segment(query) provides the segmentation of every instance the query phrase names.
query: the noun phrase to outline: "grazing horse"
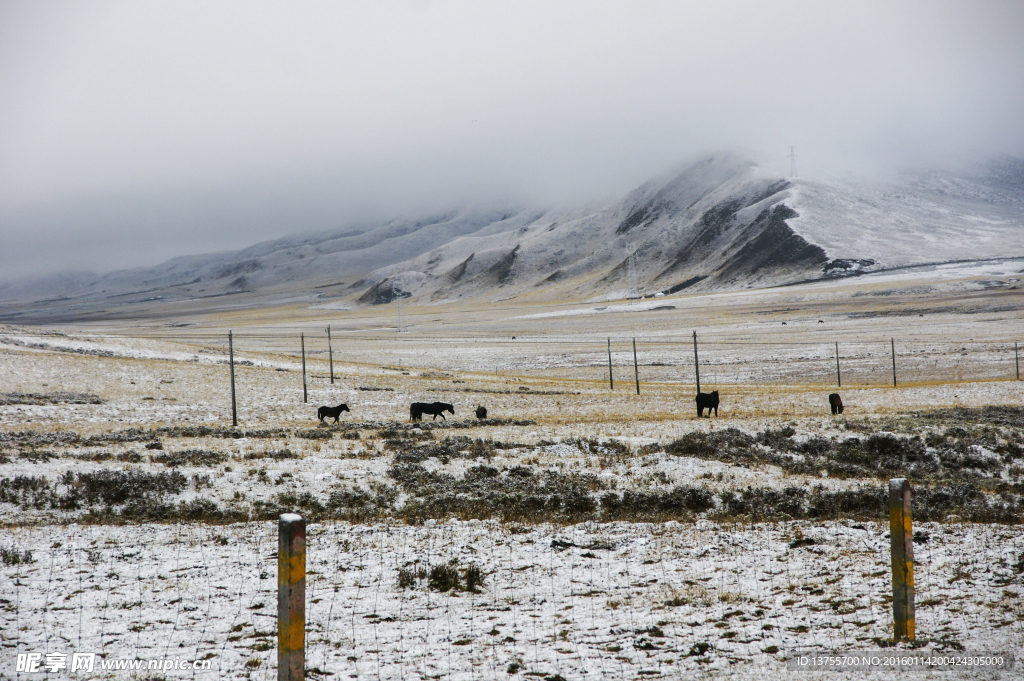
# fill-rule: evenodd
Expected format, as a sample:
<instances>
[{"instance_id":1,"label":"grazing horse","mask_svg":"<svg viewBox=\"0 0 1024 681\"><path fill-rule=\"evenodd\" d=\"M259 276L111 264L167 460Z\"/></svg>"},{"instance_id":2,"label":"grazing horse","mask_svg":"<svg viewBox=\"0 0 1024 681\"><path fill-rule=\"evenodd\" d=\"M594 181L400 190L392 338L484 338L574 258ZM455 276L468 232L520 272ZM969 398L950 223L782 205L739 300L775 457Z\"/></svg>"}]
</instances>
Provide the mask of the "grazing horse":
<instances>
[{"instance_id":1,"label":"grazing horse","mask_svg":"<svg viewBox=\"0 0 1024 681\"><path fill-rule=\"evenodd\" d=\"M481 420L487 418L487 409L482 406L478 406L475 411L476 417Z\"/></svg>"},{"instance_id":2,"label":"grazing horse","mask_svg":"<svg viewBox=\"0 0 1024 681\"><path fill-rule=\"evenodd\" d=\"M719 404L719 394L717 390L710 393L698 393L695 399L698 411L698 418L702 417L705 407L708 411L708 416L710 418L711 410L714 409L716 417Z\"/></svg>"},{"instance_id":3,"label":"grazing horse","mask_svg":"<svg viewBox=\"0 0 1024 681\"><path fill-rule=\"evenodd\" d=\"M844 408L840 395L837 393L831 393L828 398L832 415L843 414Z\"/></svg>"},{"instance_id":4,"label":"grazing horse","mask_svg":"<svg viewBox=\"0 0 1024 681\"><path fill-rule=\"evenodd\" d=\"M324 418L335 418L335 423L339 423L340 412L348 412L350 411L347 404L341 404L336 407L322 406L318 409L317 416L322 423L325 423Z\"/></svg>"},{"instance_id":5,"label":"grazing horse","mask_svg":"<svg viewBox=\"0 0 1024 681\"><path fill-rule=\"evenodd\" d=\"M410 408L410 421L421 421L424 414L430 414L434 416L432 420L436 420L436 416L441 416L443 420L446 420L442 412L447 411L454 415L455 413L452 404L440 402L432 403L413 403Z\"/></svg>"}]
</instances>

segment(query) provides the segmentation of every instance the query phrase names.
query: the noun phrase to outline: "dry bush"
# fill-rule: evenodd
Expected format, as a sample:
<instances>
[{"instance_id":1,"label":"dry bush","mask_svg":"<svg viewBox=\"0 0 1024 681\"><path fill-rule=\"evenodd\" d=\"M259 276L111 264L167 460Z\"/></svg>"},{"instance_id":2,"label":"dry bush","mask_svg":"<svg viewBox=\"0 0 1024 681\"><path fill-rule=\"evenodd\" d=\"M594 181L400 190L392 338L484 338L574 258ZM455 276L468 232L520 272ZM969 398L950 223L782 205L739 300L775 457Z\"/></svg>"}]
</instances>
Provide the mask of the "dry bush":
<instances>
[{"instance_id":1,"label":"dry bush","mask_svg":"<svg viewBox=\"0 0 1024 681\"><path fill-rule=\"evenodd\" d=\"M154 463L161 463L171 467L186 466L192 466L213 467L225 462L229 458L227 454L222 453L211 450L193 449L166 454L160 454L153 457Z\"/></svg>"},{"instance_id":2,"label":"dry bush","mask_svg":"<svg viewBox=\"0 0 1024 681\"><path fill-rule=\"evenodd\" d=\"M400 589L411 588L424 584L428 589L444 593L450 591L461 591L473 593L479 593L485 582L484 574L477 565L471 564L464 566L459 565L457 559L453 558L448 562L434 565L413 563L399 569L397 582Z\"/></svg>"},{"instance_id":3,"label":"dry bush","mask_svg":"<svg viewBox=\"0 0 1024 681\"><path fill-rule=\"evenodd\" d=\"M289 449L285 448L286 449L258 452L253 452L247 453L244 457L245 460L250 460L267 458L276 460L293 459L301 458Z\"/></svg>"},{"instance_id":4,"label":"dry bush","mask_svg":"<svg viewBox=\"0 0 1024 681\"><path fill-rule=\"evenodd\" d=\"M0 560L7 566L22 564L26 564L34 562L32 551L28 550L21 551L17 546L12 545L8 546L0 547Z\"/></svg>"}]
</instances>

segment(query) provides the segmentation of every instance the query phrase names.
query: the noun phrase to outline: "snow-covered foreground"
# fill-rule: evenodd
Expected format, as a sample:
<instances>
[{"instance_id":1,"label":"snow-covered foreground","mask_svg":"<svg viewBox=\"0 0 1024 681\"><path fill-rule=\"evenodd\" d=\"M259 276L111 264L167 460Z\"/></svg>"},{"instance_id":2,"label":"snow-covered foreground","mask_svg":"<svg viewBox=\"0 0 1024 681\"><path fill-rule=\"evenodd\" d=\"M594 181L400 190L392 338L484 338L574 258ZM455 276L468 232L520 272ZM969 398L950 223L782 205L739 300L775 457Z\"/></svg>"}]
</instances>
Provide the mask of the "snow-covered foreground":
<instances>
[{"instance_id":1,"label":"snow-covered foreground","mask_svg":"<svg viewBox=\"0 0 1024 681\"><path fill-rule=\"evenodd\" d=\"M152 671L150 678L273 678L276 674L276 524L265 519L294 508L343 519L366 500L366 524L329 520L309 526L307 589L307 663L311 678L569 679L784 675L789 651L875 651L892 636L888 526L842 515L784 515L781 508L730 509L726 499L753 491L798 489L811 497L880 488L910 452L926 479L910 481L950 522L915 524L929 535L916 545L917 634L926 651L1015 652L1024 644L1024 532L1018 526L961 524L979 509L1019 523L1024 478L1021 415L1024 387L1015 377L1019 323L1018 288L917 291L919 281L878 276L871 286L840 282L754 293L663 298L643 312L628 303L592 314L546 314L559 306L509 309L345 313L303 310L169 325L50 332L16 327L0 328L0 494L6 524L0 530L0 678L45 678L16 672L18 654L97 652L106 660L205 660L209 671ZM492 505L463 505L467 489L479 504L525 489L542 500L583 488L595 504L585 522L550 514L531 524ZM604 497L646 494L649 505L678 487L708 493L705 510L676 510L671 522L619 522ZM695 418L692 329L698 328L703 388L722 390L717 418ZM483 572L477 592L430 590L425 574L437 567ZM407 424L411 401L451 401L457 413L436 430ZM887 468L847 460L875 434L901 446ZM232 430L226 329L233 328L239 429ZM844 416L828 415L837 351L841 354ZM316 407L348 403L338 426L317 427ZM635 394L631 340L636 334L641 394ZM120 499L135 480L164 486ZM323 328L333 322L333 382ZM1008 410L1004 421L979 419L988 408ZM613 391L606 372L609 335L615 370ZM298 334L303 331L307 358L304 390ZM751 526L749 517L804 518ZM891 387L892 346L899 366L899 388ZM491 424L472 419L476 405L487 406ZM820 470L789 465L815 455ZM976 491L942 505L941 494ZM65 669L47 677L89 678ZM178 522L193 513L213 524ZM689 436L691 450L669 447ZM969 407L976 420L951 416ZM128 671L93 672L123 679Z\"/></svg>"},{"instance_id":2,"label":"snow-covered foreground","mask_svg":"<svg viewBox=\"0 0 1024 681\"><path fill-rule=\"evenodd\" d=\"M649 524L619 523L521 527L481 521L434 523L423 525L321 523L308 527L306 660L310 678L449 679L512 678L689 678L698 673L762 679L785 673L784 655L792 652L877 650L891 635L889 544L886 526L843 522L761 524L739 527L708 522ZM275 679L276 673L276 523L264 522L224 526L178 525L31 527L8 530L4 540L32 553L33 562L3 566L3 650L0 674L13 679L16 653L99 652L107 659L210 659L209 672L165 672L166 677ZM1024 532L1015 527L924 524L925 541L916 544L917 630L925 651L986 653L1019 651L1024 640L1024 587L1013 563L1024 550ZM399 569L453 562L480 567L484 577L478 592L430 590L423 579L401 588ZM976 678L976 673L931 672L938 678Z\"/></svg>"}]
</instances>

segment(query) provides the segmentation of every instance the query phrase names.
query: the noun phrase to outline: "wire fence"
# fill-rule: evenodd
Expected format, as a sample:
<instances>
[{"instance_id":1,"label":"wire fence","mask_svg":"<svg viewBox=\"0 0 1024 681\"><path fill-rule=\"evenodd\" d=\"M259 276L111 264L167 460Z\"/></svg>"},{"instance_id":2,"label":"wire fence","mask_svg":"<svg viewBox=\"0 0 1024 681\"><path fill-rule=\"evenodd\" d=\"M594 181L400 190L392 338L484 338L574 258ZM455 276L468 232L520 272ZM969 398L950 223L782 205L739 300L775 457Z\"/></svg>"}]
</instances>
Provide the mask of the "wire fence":
<instances>
[{"instance_id":1,"label":"wire fence","mask_svg":"<svg viewBox=\"0 0 1024 681\"><path fill-rule=\"evenodd\" d=\"M840 521L823 524L610 523L522 526L485 521L429 522L425 525L324 523L307 527L306 664L308 678L446 679L501 678L514 673L552 679L661 677L686 679L702 669L782 671L784 652L826 650L875 650L893 637L888 525ZM124 660L204 660L210 667L167 676L275 678L277 660L277 522L228 525L35 526L5 530L1 542L26 560L4 561L2 579L3 674L14 678L16 654L99 653L96 665ZM1024 533L1016 526L928 523L919 527L915 543L918 641L933 650L987 652L1018 649L1024 641L1024 606L1021 599ZM445 565L449 581L441 583L431 573ZM480 569L477 582L465 580L471 568Z\"/></svg>"},{"instance_id":2,"label":"wire fence","mask_svg":"<svg viewBox=\"0 0 1024 681\"><path fill-rule=\"evenodd\" d=\"M428 520L424 525L324 523L307 527L306 664L309 675L387 679L503 678L512 673L551 679L659 677L688 678L706 669L783 671L782 654L793 651L875 649L893 638L888 526L847 521L739 524L709 522L538 524ZM240 524L43 525L0 530L0 629L3 633L0 675L16 677L20 657L97 653L100 661L202 661L209 668L188 670L192 678L221 678L230 674L270 680L277 672L277 523ZM1013 342L945 338L839 342L814 342L697 336L702 384L831 384L838 356L844 386L889 385L895 362L898 384L929 381L1014 379L1018 356ZM1024 532L1018 526L926 522L915 546L918 639L936 650L990 652L1019 649L1024 640ZM304 338L309 371L323 385L332 360L455 371L508 372L553 380L602 381L608 378L608 351L627 391L632 389L632 338L425 338L353 334L340 340L336 330L332 349L324 339ZM230 362L227 335L169 334L146 342L169 343L168 348L134 348L121 337L17 337L18 342L69 352ZM638 338L640 382L690 383L694 353L692 338ZM299 372L302 352L300 333L248 334L233 334L235 361Z\"/></svg>"},{"instance_id":3,"label":"wire fence","mask_svg":"<svg viewBox=\"0 0 1024 681\"><path fill-rule=\"evenodd\" d=\"M681 336L600 337L537 335L527 337L457 336L393 333L381 334L343 333L336 328L330 340L326 328L313 332L234 333L230 349L228 335L192 332L153 334L137 338L98 335L78 336L75 341L43 336L0 341L73 352L119 356L143 356L142 351L104 349L127 343L170 343L196 359L212 356L228 364L230 352L239 365L268 365L301 372L305 358L309 375L333 376L335 367L347 362L365 365L369 363L405 370L413 367L451 372L474 372L484 375L517 375L538 379L587 381L611 384L618 377L622 388L629 388L635 373L642 383L695 383L693 338ZM980 330L966 338L951 333L872 339L781 340L750 335L697 334L697 358L703 384L751 385L771 384L858 387L973 381L1020 380L1021 343L1011 337L978 338Z\"/></svg>"}]
</instances>

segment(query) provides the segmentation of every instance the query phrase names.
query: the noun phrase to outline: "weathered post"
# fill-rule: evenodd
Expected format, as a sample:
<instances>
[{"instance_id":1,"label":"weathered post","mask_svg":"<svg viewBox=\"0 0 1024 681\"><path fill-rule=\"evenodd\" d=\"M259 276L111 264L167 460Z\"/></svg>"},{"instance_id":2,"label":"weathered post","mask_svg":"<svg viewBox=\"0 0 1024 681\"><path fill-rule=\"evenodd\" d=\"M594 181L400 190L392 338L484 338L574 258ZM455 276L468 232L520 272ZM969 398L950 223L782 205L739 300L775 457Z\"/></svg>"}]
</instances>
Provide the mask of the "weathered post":
<instances>
[{"instance_id":1,"label":"weathered post","mask_svg":"<svg viewBox=\"0 0 1024 681\"><path fill-rule=\"evenodd\" d=\"M699 365L699 363L697 348L697 335L695 329L693 332L693 341L695 361L695 369L696 383L697 393L700 393Z\"/></svg>"},{"instance_id":2,"label":"weathered post","mask_svg":"<svg viewBox=\"0 0 1024 681\"><path fill-rule=\"evenodd\" d=\"M609 384L610 390L613 390L612 362L611 358L610 347L610 336L608 339L608 357L609 379Z\"/></svg>"},{"instance_id":3,"label":"weathered post","mask_svg":"<svg viewBox=\"0 0 1024 681\"><path fill-rule=\"evenodd\" d=\"M911 510L911 491L909 481L904 478L896 478L889 481L889 505L893 602L894 642L902 640L913 641L915 637L914 575L913 538Z\"/></svg>"},{"instance_id":4,"label":"weathered post","mask_svg":"<svg viewBox=\"0 0 1024 681\"><path fill-rule=\"evenodd\" d=\"M836 355L837 377L837 384L841 389L841 376L839 355L838 348L838 342L835 343Z\"/></svg>"},{"instance_id":5,"label":"weathered post","mask_svg":"<svg viewBox=\"0 0 1024 681\"><path fill-rule=\"evenodd\" d=\"M1018 344L1019 343L1015 342L1015 352L1016 374L1016 378L1019 382L1020 378L1020 368L1019 361Z\"/></svg>"},{"instance_id":6,"label":"weathered post","mask_svg":"<svg viewBox=\"0 0 1024 681\"><path fill-rule=\"evenodd\" d=\"M331 339L331 334L330 325L328 325L327 329L329 352L330 376L330 382L333 386L334 382L333 363L333 357Z\"/></svg>"},{"instance_id":7,"label":"weathered post","mask_svg":"<svg viewBox=\"0 0 1024 681\"><path fill-rule=\"evenodd\" d=\"M896 369L895 355L894 344L894 340L895 339L891 338L892 365L893 379L893 386L897 388Z\"/></svg>"},{"instance_id":8,"label":"weathered post","mask_svg":"<svg viewBox=\"0 0 1024 681\"><path fill-rule=\"evenodd\" d=\"M306 374L306 363L304 347L304 333L300 334L302 358L302 379L303 387L304 403L308 403L308 396Z\"/></svg>"},{"instance_id":9,"label":"weathered post","mask_svg":"<svg viewBox=\"0 0 1024 681\"><path fill-rule=\"evenodd\" d=\"M278 681L300 681L304 679L305 581L306 528L304 519L300 515L287 513L279 517L278 584Z\"/></svg>"},{"instance_id":10,"label":"weathered post","mask_svg":"<svg viewBox=\"0 0 1024 681\"><path fill-rule=\"evenodd\" d=\"M233 342L232 331L229 330L229 361L230 367L231 389L232 409L233 427L237 427L236 389L235 386L235 374L233 356Z\"/></svg>"},{"instance_id":11,"label":"weathered post","mask_svg":"<svg viewBox=\"0 0 1024 681\"><path fill-rule=\"evenodd\" d=\"M634 362L635 373L636 391L637 395L640 395L640 387L638 373L638 366L636 346L635 337L632 341L633 346Z\"/></svg>"}]
</instances>

